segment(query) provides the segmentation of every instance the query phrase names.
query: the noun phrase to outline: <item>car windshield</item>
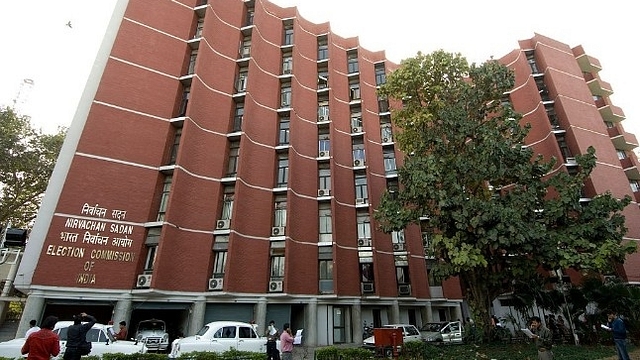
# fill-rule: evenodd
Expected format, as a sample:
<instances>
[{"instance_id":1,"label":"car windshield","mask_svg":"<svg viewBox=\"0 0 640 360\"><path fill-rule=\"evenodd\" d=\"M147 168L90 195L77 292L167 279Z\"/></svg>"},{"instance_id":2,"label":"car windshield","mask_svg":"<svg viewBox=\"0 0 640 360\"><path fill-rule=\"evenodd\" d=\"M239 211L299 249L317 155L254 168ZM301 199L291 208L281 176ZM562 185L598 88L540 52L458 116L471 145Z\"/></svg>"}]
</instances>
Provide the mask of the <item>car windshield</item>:
<instances>
[{"instance_id":1,"label":"car windshield","mask_svg":"<svg viewBox=\"0 0 640 360\"><path fill-rule=\"evenodd\" d=\"M209 326L205 326L197 332L196 335L201 336L202 336L209 330Z\"/></svg>"},{"instance_id":2,"label":"car windshield","mask_svg":"<svg viewBox=\"0 0 640 360\"><path fill-rule=\"evenodd\" d=\"M139 323L138 327L138 331L144 331L155 330L164 331L165 327L165 326L164 322L160 321L144 321Z\"/></svg>"},{"instance_id":3,"label":"car windshield","mask_svg":"<svg viewBox=\"0 0 640 360\"><path fill-rule=\"evenodd\" d=\"M445 323L428 323L424 325L423 325L420 330L423 331L434 332L438 332L447 324Z\"/></svg>"}]
</instances>

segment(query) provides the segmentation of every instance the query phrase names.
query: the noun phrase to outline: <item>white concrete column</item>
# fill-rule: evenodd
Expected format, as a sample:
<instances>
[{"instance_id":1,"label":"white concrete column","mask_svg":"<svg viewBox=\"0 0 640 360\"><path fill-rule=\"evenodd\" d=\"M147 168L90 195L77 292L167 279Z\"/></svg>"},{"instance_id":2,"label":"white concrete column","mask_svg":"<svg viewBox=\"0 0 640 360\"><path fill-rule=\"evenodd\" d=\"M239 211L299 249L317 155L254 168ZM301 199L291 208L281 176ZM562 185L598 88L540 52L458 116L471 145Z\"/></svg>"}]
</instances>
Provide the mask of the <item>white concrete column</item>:
<instances>
[{"instance_id":1,"label":"white concrete column","mask_svg":"<svg viewBox=\"0 0 640 360\"><path fill-rule=\"evenodd\" d=\"M318 318L318 302L316 298L309 299L306 309L306 313L305 328L303 332L303 341L302 341L305 346L317 346L318 342L318 334L317 330Z\"/></svg>"},{"instance_id":2,"label":"white concrete column","mask_svg":"<svg viewBox=\"0 0 640 360\"><path fill-rule=\"evenodd\" d=\"M126 293L121 295L116 304L113 310L111 321L112 319L114 323L114 330L118 333L117 326L120 321L126 321L129 327L128 328L129 331L127 337L130 338L134 336L133 331L130 327L130 319L132 311L132 297L131 293Z\"/></svg>"},{"instance_id":3,"label":"white concrete column","mask_svg":"<svg viewBox=\"0 0 640 360\"><path fill-rule=\"evenodd\" d=\"M399 304L397 300L394 300L391 306L390 307L390 315L389 322L392 324L396 324L400 322L400 315Z\"/></svg>"},{"instance_id":4,"label":"white concrete column","mask_svg":"<svg viewBox=\"0 0 640 360\"><path fill-rule=\"evenodd\" d=\"M356 299L354 304L352 306L351 316L352 320L352 331L353 337L352 342L356 343L360 343L363 336L363 323L362 318L361 303L360 299Z\"/></svg>"},{"instance_id":5,"label":"white concrete column","mask_svg":"<svg viewBox=\"0 0 640 360\"><path fill-rule=\"evenodd\" d=\"M254 319L258 327L258 334L262 337L265 333L267 325L267 318L266 320L267 312L267 299L264 297L260 297L254 308Z\"/></svg>"},{"instance_id":6,"label":"white concrete column","mask_svg":"<svg viewBox=\"0 0 640 360\"><path fill-rule=\"evenodd\" d=\"M197 297L190 310L190 320L189 328L185 334L185 336L194 334L204 326L204 320L206 308L206 300L204 296Z\"/></svg>"},{"instance_id":7,"label":"white concrete column","mask_svg":"<svg viewBox=\"0 0 640 360\"><path fill-rule=\"evenodd\" d=\"M16 333L16 337L24 337L26 330L30 327L29 320L36 319L39 325L43 319L41 319L44 307L45 300L44 293L40 291L38 291L30 294L27 298L20 322L19 326Z\"/></svg>"}]
</instances>

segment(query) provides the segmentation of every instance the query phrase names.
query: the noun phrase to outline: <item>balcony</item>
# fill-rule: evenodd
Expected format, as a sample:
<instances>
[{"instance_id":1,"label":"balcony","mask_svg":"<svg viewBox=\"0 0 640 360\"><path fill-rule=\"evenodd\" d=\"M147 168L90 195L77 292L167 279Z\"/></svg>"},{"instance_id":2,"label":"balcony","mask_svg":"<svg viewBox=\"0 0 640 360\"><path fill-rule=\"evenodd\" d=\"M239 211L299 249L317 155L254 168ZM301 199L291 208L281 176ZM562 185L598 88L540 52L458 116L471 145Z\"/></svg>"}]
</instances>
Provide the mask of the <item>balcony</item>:
<instances>
[{"instance_id":1,"label":"balcony","mask_svg":"<svg viewBox=\"0 0 640 360\"><path fill-rule=\"evenodd\" d=\"M607 130L613 144L616 149L625 150L631 150L638 147L638 142L635 135L621 131L618 127L607 128Z\"/></svg>"},{"instance_id":2,"label":"balcony","mask_svg":"<svg viewBox=\"0 0 640 360\"><path fill-rule=\"evenodd\" d=\"M607 104L603 101L600 105L596 102L599 111L604 121L608 121L614 123L620 122L625 119L625 115L621 108L616 106Z\"/></svg>"},{"instance_id":3,"label":"balcony","mask_svg":"<svg viewBox=\"0 0 640 360\"><path fill-rule=\"evenodd\" d=\"M583 72L596 73L602 70L602 67L598 59L592 57L587 55L582 51L582 53L576 56L576 60L580 67Z\"/></svg>"},{"instance_id":4,"label":"balcony","mask_svg":"<svg viewBox=\"0 0 640 360\"><path fill-rule=\"evenodd\" d=\"M585 79L590 90L593 95L604 96L602 97L609 96L614 93L610 84L588 73L585 74Z\"/></svg>"},{"instance_id":5,"label":"balcony","mask_svg":"<svg viewBox=\"0 0 640 360\"><path fill-rule=\"evenodd\" d=\"M640 180L640 172L638 169L637 162L638 161L633 158L629 158L629 157L620 160L621 165L624 170L625 173L629 179L634 180Z\"/></svg>"}]
</instances>

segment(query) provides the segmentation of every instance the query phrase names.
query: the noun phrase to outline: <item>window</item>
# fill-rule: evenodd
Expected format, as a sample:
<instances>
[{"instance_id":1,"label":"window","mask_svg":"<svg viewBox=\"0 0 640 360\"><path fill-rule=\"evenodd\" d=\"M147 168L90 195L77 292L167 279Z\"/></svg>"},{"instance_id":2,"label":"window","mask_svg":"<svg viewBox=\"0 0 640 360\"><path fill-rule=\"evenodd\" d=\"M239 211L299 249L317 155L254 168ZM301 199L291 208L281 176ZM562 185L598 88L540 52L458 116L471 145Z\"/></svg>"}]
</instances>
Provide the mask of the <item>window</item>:
<instances>
[{"instance_id":1,"label":"window","mask_svg":"<svg viewBox=\"0 0 640 360\"><path fill-rule=\"evenodd\" d=\"M324 167L319 169L319 189L330 189L331 187L331 174L327 164L327 166L325 169Z\"/></svg>"},{"instance_id":2,"label":"window","mask_svg":"<svg viewBox=\"0 0 640 360\"><path fill-rule=\"evenodd\" d=\"M241 44L240 49L240 58L246 58L250 56L251 44L251 36L245 36Z\"/></svg>"},{"instance_id":3,"label":"window","mask_svg":"<svg viewBox=\"0 0 640 360\"><path fill-rule=\"evenodd\" d=\"M275 203L274 220L274 227L285 227L286 225L287 211L287 204L286 199L282 198L278 198Z\"/></svg>"},{"instance_id":4,"label":"window","mask_svg":"<svg viewBox=\"0 0 640 360\"><path fill-rule=\"evenodd\" d=\"M288 157L284 156L280 156L278 160L277 181L277 186L275 187L285 187L287 186L288 176Z\"/></svg>"},{"instance_id":5,"label":"window","mask_svg":"<svg viewBox=\"0 0 640 360\"><path fill-rule=\"evenodd\" d=\"M233 187L227 187L229 188L225 188L225 195L224 193L222 212L221 219L226 220L230 220L232 216L234 198Z\"/></svg>"},{"instance_id":6,"label":"window","mask_svg":"<svg viewBox=\"0 0 640 360\"><path fill-rule=\"evenodd\" d=\"M623 150L615 150L617 151L617 155L619 160L626 159L627 157L627 155L625 151Z\"/></svg>"},{"instance_id":7,"label":"window","mask_svg":"<svg viewBox=\"0 0 640 360\"><path fill-rule=\"evenodd\" d=\"M194 39L201 38L202 36L203 28L204 24L204 20L203 18L199 18L197 22L196 27L194 34Z\"/></svg>"},{"instance_id":8,"label":"window","mask_svg":"<svg viewBox=\"0 0 640 360\"><path fill-rule=\"evenodd\" d=\"M236 91L239 92L245 92L247 87L248 77L248 71L246 68L242 68L239 72L236 84Z\"/></svg>"},{"instance_id":9,"label":"window","mask_svg":"<svg viewBox=\"0 0 640 360\"><path fill-rule=\"evenodd\" d=\"M245 26L249 26L253 25L254 18L255 12L254 8L248 8L247 10L246 17Z\"/></svg>"},{"instance_id":10,"label":"window","mask_svg":"<svg viewBox=\"0 0 640 360\"><path fill-rule=\"evenodd\" d=\"M248 338L257 338L257 336L255 330L254 332L252 327L245 326L241 326L238 328L239 332L239 338L243 339Z\"/></svg>"},{"instance_id":11,"label":"window","mask_svg":"<svg viewBox=\"0 0 640 360\"><path fill-rule=\"evenodd\" d=\"M356 199L361 199L361 200L366 202L366 199L368 199L366 174L356 174L355 177L355 189Z\"/></svg>"},{"instance_id":12,"label":"window","mask_svg":"<svg viewBox=\"0 0 640 360\"><path fill-rule=\"evenodd\" d=\"M320 37L322 38L318 38L318 60L323 60L328 59L328 42L326 37Z\"/></svg>"},{"instance_id":13,"label":"window","mask_svg":"<svg viewBox=\"0 0 640 360\"><path fill-rule=\"evenodd\" d=\"M354 164L358 159L360 162L362 166L364 164L365 156L365 152L364 145L354 145L353 148L353 154Z\"/></svg>"},{"instance_id":14,"label":"window","mask_svg":"<svg viewBox=\"0 0 640 360\"><path fill-rule=\"evenodd\" d=\"M387 175L393 175L397 174L396 162L395 155L393 149L384 149L383 153L383 157L385 173Z\"/></svg>"},{"instance_id":15,"label":"window","mask_svg":"<svg viewBox=\"0 0 640 360\"><path fill-rule=\"evenodd\" d=\"M318 72L318 89L324 89L328 88L328 81L329 75L328 70L324 69Z\"/></svg>"},{"instance_id":16,"label":"window","mask_svg":"<svg viewBox=\"0 0 640 360\"><path fill-rule=\"evenodd\" d=\"M229 149L229 156L227 176L231 176L232 177L237 175L237 171L239 159L240 141L234 141L230 142Z\"/></svg>"},{"instance_id":17,"label":"window","mask_svg":"<svg viewBox=\"0 0 640 360\"><path fill-rule=\"evenodd\" d=\"M289 118L281 118L279 124L279 145L288 145L289 143L289 131L290 123Z\"/></svg>"},{"instance_id":18,"label":"window","mask_svg":"<svg viewBox=\"0 0 640 360\"><path fill-rule=\"evenodd\" d=\"M285 25L284 32L284 40L283 44L286 45L293 45L293 38L294 32L293 25L289 24L287 25Z\"/></svg>"},{"instance_id":19,"label":"window","mask_svg":"<svg viewBox=\"0 0 640 360\"><path fill-rule=\"evenodd\" d=\"M391 233L392 237L392 243L395 244L400 244L405 243L404 230L400 230L398 231L394 231Z\"/></svg>"},{"instance_id":20,"label":"window","mask_svg":"<svg viewBox=\"0 0 640 360\"><path fill-rule=\"evenodd\" d=\"M282 254L282 256L273 256L271 257L270 278L273 279L280 279L284 278L284 274L285 274L284 270L285 262L285 258Z\"/></svg>"},{"instance_id":21,"label":"window","mask_svg":"<svg viewBox=\"0 0 640 360\"><path fill-rule=\"evenodd\" d=\"M371 233L370 218L368 214L366 213L361 213L357 214L357 231L358 239L370 239L371 237Z\"/></svg>"},{"instance_id":22,"label":"window","mask_svg":"<svg viewBox=\"0 0 640 360\"><path fill-rule=\"evenodd\" d=\"M283 55L282 62L282 73L285 74L291 74L292 72L292 67L293 59L291 53L286 53L288 54Z\"/></svg>"},{"instance_id":23,"label":"window","mask_svg":"<svg viewBox=\"0 0 640 360\"><path fill-rule=\"evenodd\" d=\"M175 163L177 159L178 151L180 143L182 128L177 128L174 135L174 140L171 152L169 164L175 164Z\"/></svg>"},{"instance_id":24,"label":"window","mask_svg":"<svg viewBox=\"0 0 640 360\"><path fill-rule=\"evenodd\" d=\"M167 175L164 180L163 187L161 195L160 203L156 221L164 221L168 203L172 180L172 175Z\"/></svg>"},{"instance_id":25,"label":"window","mask_svg":"<svg viewBox=\"0 0 640 360\"><path fill-rule=\"evenodd\" d=\"M187 74L194 74L195 70L195 66L198 52L198 50L192 50L190 55L190 59L188 67Z\"/></svg>"},{"instance_id":26,"label":"window","mask_svg":"<svg viewBox=\"0 0 640 360\"><path fill-rule=\"evenodd\" d=\"M331 211L328 204L324 204L319 210L319 225L320 241L331 241L332 228L332 224Z\"/></svg>"},{"instance_id":27,"label":"window","mask_svg":"<svg viewBox=\"0 0 640 360\"><path fill-rule=\"evenodd\" d=\"M630 186L633 192L639 192L640 190L640 183L636 180L631 180L630 182Z\"/></svg>"},{"instance_id":28,"label":"window","mask_svg":"<svg viewBox=\"0 0 640 360\"><path fill-rule=\"evenodd\" d=\"M427 270L428 280L429 286L442 286L442 281L438 279L436 279L431 268L429 267L433 266L427 262Z\"/></svg>"},{"instance_id":29,"label":"window","mask_svg":"<svg viewBox=\"0 0 640 360\"><path fill-rule=\"evenodd\" d=\"M526 52L525 52L527 59L528 62L530 66L532 73L535 74L539 73L539 70L538 70L533 51L528 51Z\"/></svg>"},{"instance_id":30,"label":"window","mask_svg":"<svg viewBox=\"0 0 640 360\"><path fill-rule=\"evenodd\" d=\"M360 269L361 281L364 282L369 283L374 281L373 263L361 263L360 265Z\"/></svg>"},{"instance_id":31,"label":"window","mask_svg":"<svg viewBox=\"0 0 640 360\"><path fill-rule=\"evenodd\" d=\"M329 105L328 101L323 101L318 103L318 121L328 121L329 119Z\"/></svg>"},{"instance_id":32,"label":"window","mask_svg":"<svg viewBox=\"0 0 640 360\"><path fill-rule=\"evenodd\" d=\"M282 84L281 89L281 107L290 107L291 105L291 87L290 83L285 83L287 84Z\"/></svg>"},{"instance_id":33,"label":"window","mask_svg":"<svg viewBox=\"0 0 640 360\"><path fill-rule=\"evenodd\" d=\"M186 114L187 107L190 96L190 87L186 87L183 91L180 107L178 116L181 117L185 116Z\"/></svg>"},{"instance_id":34,"label":"window","mask_svg":"<svg viewBox=\"0 0 640 360\"><path fill-rule=\"evenodd\" d=\"M558 144L561 153L565 162L566 162L567 158L573 157L573 156L566 142L565 136L561 135L557 137L557 140Z\"/></svg>"},{"instance_id":35,"label":"window","mask_svg":"<svg viewBox=\"0 0 640 360\"><path fill-rule=\"evenodd\" d=\"M545 109L551 125L553 129L557 129L560 127L557 115L553 104L548 104L550 105L545 105Z\"/></svg>"},{"instance_id":36,"label":"window","mask_svg":"<svg viewBox=\"0 0 640 360\"><path fill-rule=\"evenodd\" d=\"M320 280L332 280L333 278L333 261L331 260L320 260L319 263L319 272Z\"/></svg>"},{"instance_id":37,"label":"window","mask_svg":"<svg viewBox=\"0 0 640 360\"><path fill-rule=\"evenodd\" d=\"M215 251L214 254L213 277L215 277L219 278L224 276L227 256L227 251Z\"/></svg>"},{"instance_id":38,"label":"window","mask_svg":"<svg viewBox=\"0 0 640 360\"><path fill-rule=\"evenodd\" d=\"M409 267L407 266L396 266L396 274L397 284L408 284L410 283L409 274Z\"/></svg>"},{"instance_id":39,"label":"window","mask_svg":"<svg viewBox=\"0 0 640 360\"><path fill-rule=\"evenodd\" d=\"M382 113L389 112L389 102L387 98L385 97L378 97L378 101L379 113Z\"/></svg>"},{"instance_id":40,"label":"window","mask_svg":"<svg viewBox=\"0 0 640 360\"><path fill-rule=\"evenodd\" d=\"M351 113L350 118L353 133L357 132L361 132L363 130L361 130L363 126L362 115L359 108L357 111Z\"/></svg>"},{"instance_id":41,"label":"window","mask_svg":"<svg viewBox=\"0 0 640 360\"><path fill-rule=\"evenodd\" d=\"M320 134L318 142L319 142L319 146L318 151L319 149L319 154L322 154L324 152L329 152L330 150L330 140L328 135L326 135Z\"/></svg>"},{"instance_id":42,"label":"window","mask_svg":"<svg viewBox=\"0 0 640 360\"><path fill-rule=\"evenodd\" d=\"M360 85L359 83L356 79L355 81L351 81L349 85L350 91L350 101L360 100L361 97L360 92Z\"/></svg>"},{"instance_id":43,"label":"window","mask_svg":"<svg viewBox=\"0 0 640 360\"><path fill-rule=\"evenodd\" d=\"M379 64L375 64L375 73L376 85L379 86L387 82L386 81L385 67L384 63L377 63Z\"/></svg>"},{"instance_id":44,"label":"window","mask_svg":"<svg viewBox=\"0 0 640 360\"><path fill-rule=\"evenodd\" d=\"M244 103L240 102L242 103L236 103L236 104L234 112L233 132L238 132L242 130L242 124L244 112Z\"/></svg>"},{"instance_id":45,"label":"window","mask_svg":"<svg viewBox=\"0 0 640 360\"><path fill-rule=\"evenodd\" d=\"M144 271L147 272L152 272L153 270L157 249L157 244L153 245L147 245L147 255L145 260Z\"/></svg>"},{"instance_id":46,"label":"window","mask_svg":"<svg viewBox=\"0 0 640 360\"><path fill-rule=\"evenodd\" d=\"M393 142L392 129L391 124L385 123L381 125L381 139L383 143Z\"/></svg>"},{"instance_id":47,"label":"window","mask_svg":"<svg viewBox=\"0 0 640 360\"><path fill-rule=\"evenodd\" d=\"M349 73L350 74L359 72L358 61L357 53L356 52L352 52L347 55L348 74Z\"/></svg>"}]
</instances>

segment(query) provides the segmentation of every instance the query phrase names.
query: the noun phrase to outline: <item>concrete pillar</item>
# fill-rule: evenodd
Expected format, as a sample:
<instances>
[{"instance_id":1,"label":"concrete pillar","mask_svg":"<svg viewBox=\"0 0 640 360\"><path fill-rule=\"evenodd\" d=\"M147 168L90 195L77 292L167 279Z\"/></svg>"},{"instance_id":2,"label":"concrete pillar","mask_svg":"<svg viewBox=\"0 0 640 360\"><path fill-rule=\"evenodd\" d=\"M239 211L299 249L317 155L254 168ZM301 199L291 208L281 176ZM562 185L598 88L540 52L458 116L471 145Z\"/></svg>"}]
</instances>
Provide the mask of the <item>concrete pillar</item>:
<instances>
[{"instance_id":1,"label":"concrete pillar","mask_svg":"<svg viewBox=\"0 0 640 360\"><path fill-rule=\"evenodd\" d=\"M353 303L352 308L351 314L353 327L352 325L353 332L352 330L353 337L352 342L356 343L360 343L363 338L363 323L362 318L361 303L360 299L356 299L354 305Z\"/></svg>"},{"instance_id":2,"label":"concrete pillar","mask_svg":"<svg viewBox=\"0 0 640 360\"><path fill-rule=\"evenodd\" d=\"M266 320L267 312L267 299L264 297L260 297L254 308L254 319L258 327L258 334L262 337L265 333L267 325L267 318Z\"/></svg>"},{"instance_id":3,"label":"concrete pillar","mask_svg":"<svg viewBox=\"0 0 640 360\"><path fill-rule=\"evenodd\" d=\"M126 321L129 326L127 338L132 338L135 334L131 331L136 331L130 328L130 319L132 311L132 297L131 293L125 293L120 296L113 310L112 317L111 319L114 323L114 329L117 334L118 330L118 325L120 321Z\"/></svg>"},{"instance_id":4,"label":"concrete pillar","mask_svg":"<svg viewBox=\"0 0 640 360\"><path fill-rule=\"evenodd\" d=\"M37 323L40 324L42 320L42 316L44 308L45 300L44 293L40 291L33 291L27 298L20 322L19 326L16 333L16 337L24 337L26 330L30 327L29 322L30 320L35 319L39 322Z\"/></svg>"},{"instance_id":5,"label":"concrete pillar","mask_svg":"<svg viewBox=\"0 0 640 360\"><path fill-rule=\"evenodd\" d=\"M461 322L464 321L461 305L462 307L462 305L460 302L458 305L454 307L454 316L452 320L460 320Z\"/></svg>"},{"instance_id":6,"label":"concrete pillar","mask_svg":"<svg viewBox=\"0 0 640 360\"><path fill-rule=\"evenodd\" d=\"M206 300L204 296L198 296L193 304L190 310L190 323L185 336L194 334L204 326L204 320L206 308Z\"/></svg>"},{"instance_id":7,"label":"concrete pillar","mask_svg":"<svg viewBox=\"0 0 640 360\"><path fill-rule=\"evenodd\" d=\"M316 298L309 299L306 309L306 315L305 328L303 332L303 345L312 347L317 346L318 342L318 334L317 330L318 320L318 314L317 312L318 302Z\"/></svg>"},{"instance_id":8,"label":"concrete pillar","mask_svg":"<svg viewBox=\"0 0 640 360\"><path fill-rule=\"evenodd\" d=\"M389 322L392 324L396 324L400 322L400 315L399 304L397 300L396 301L395 299L390 307L390 313Z\"/></svg>"},{"instance_id":9,"label":"concrete pillar","mask_svg":"<svg viewBox=\"0 0 640 360\"><path fill-rule=\"evenodd\" d=\"M432 307L431 302L428 302L425 306L421 308L421 316L423 324L433 322L433 318Z\"/></svg>"}]
</instances>

